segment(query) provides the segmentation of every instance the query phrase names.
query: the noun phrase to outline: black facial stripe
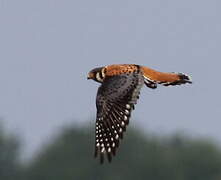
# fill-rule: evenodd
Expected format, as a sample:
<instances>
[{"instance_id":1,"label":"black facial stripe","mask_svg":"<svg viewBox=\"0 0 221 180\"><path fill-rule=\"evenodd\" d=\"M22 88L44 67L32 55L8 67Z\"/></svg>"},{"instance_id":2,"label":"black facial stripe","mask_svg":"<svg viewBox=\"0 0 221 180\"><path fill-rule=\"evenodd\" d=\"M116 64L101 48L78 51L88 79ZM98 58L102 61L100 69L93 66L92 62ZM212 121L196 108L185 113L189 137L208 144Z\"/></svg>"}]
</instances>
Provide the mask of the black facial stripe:
<instances>
[{"instance_id":1,"label":"black facial stripe","mask_svg":"<svg viewBox=\"0 0 221 180\"><path fill-rule=\"evenodd\" d=\"M103 80L101 72L99 71L100 72L96 72L95 78L97 82L102 82Z\"/></svg>"},{"instance_id":2,"label":"black facial stripe","mask_svg":"<svg viewBox=\"0 0 221 180\"><path fill-rule=\"evenodd\" d=\"M104 78L103 75L103 74L100 70L99 72L99 76L102 80Z\"/></svg>"}]
</instances>

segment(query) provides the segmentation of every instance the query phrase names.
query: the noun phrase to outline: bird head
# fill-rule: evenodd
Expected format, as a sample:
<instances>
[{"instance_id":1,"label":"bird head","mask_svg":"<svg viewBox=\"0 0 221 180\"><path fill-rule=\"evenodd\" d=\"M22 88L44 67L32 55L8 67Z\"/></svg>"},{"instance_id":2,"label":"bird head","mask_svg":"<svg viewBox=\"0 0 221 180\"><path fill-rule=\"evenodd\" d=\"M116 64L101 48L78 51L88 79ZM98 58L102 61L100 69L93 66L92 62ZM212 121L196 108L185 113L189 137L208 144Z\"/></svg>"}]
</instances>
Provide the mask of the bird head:
<instances>
[{"instance_id":1,"label":"bird head","mask_svg":"<svg viewBox=\"0 0 221 180\"><path fill-rule=\"evenodd\" d=\"M97 82L103 82L103 81L105 77L105 67L97 67L99 68L95 68L91 70L88 74L87 79L92 79L96 81Z\"/></svg>"}]
</instances>

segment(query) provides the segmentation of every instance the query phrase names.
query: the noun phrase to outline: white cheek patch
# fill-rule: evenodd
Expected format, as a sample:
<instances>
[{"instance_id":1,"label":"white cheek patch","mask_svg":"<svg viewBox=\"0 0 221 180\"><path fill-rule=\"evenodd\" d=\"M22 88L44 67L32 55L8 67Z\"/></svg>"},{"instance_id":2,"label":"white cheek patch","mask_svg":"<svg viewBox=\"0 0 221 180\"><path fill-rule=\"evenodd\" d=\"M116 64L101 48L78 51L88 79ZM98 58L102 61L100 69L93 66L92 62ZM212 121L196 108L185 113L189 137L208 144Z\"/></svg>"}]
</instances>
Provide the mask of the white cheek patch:
<instances>
[{"instance_id":1,"label":"white cheek patch","mask_svg":"<svg viewBox=\"0 0 221 180\"><path fill-rule=\"evenodd\" d=\"M100 76L100 73L98 71L96 74L96 79L100 82L104 81L103 80Z\"/></svg>"}]
</instances>

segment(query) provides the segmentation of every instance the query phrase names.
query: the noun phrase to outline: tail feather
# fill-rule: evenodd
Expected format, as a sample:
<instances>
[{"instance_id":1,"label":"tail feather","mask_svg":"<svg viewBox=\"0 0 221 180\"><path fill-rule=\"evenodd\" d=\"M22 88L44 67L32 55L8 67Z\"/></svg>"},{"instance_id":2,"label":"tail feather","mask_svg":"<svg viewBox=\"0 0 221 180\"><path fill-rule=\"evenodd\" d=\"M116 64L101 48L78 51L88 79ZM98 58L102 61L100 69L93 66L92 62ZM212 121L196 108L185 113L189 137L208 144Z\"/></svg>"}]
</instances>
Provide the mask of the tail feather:
<instances>
[{"instance_id":1,"label":"tail feather","mask_svg":"<svg viewBox=\"0 0 221 180\"><path fill-rule=\"evenodd\" d=\"M159 84L165 85L163 86L177 85L186 84L187 83L192 84L192 82L190 76L187 75L182 73L178 73L176 74L179 78L178 79L172 82L162 82Z\"/></svg>"},{"instance_id":2,"label":"tail feather","mask_svg":"<svg viewBox=\"0 0 221 180\"><path fill-rule=\"evenodd\" d=\"M143 73L145 81L146 86L150 88L154 89L158 86L156 85L159 84L166 86L175 85L179 85L188 83L192 83L191 78L189 76L182 73L169 73L159 72L154 70L147 67L144 67L142 66Z\"/></svg>"}]
</instances>

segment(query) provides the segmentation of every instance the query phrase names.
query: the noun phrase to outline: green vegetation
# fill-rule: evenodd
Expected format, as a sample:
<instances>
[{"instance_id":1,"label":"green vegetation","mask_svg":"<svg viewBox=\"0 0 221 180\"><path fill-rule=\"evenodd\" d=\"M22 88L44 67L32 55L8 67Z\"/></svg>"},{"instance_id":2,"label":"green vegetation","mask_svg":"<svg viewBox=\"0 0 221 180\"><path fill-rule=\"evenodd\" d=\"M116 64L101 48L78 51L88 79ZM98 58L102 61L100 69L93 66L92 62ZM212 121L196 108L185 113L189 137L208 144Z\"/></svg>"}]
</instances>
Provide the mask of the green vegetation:
<instances>
[{"instance_id":1,"label":"green vegetation","mask_svg":"<svg viewBox=\"0 0 221 180\"><path fill-rule=\"evenodd\" d=\"M19 146L17 138L14 136L6 134L2 126L0 126L0 179L3 180L14 180L14 177L18 177L19 171L19 162L18 158Z\"/></svg>"},{"instance_id":2,"label":"green vegetation","mask_svg":"<svg viewBox=\"0 0 221 180\"><path fill-rule=\"evenodd\" d=\"M111 164L107 162L100 166L98 159L93 159L94 135L92 128L78 128L74 127L72 128L63 129L62 133L53 139L53 141L47 147L43 147L42 151L23 168L17 161L17 142L12 138L5 137L4 133L0 133L0 179L8 180L12 176L16 177L21 176L21 168L23 169L22 180L59 180L63 179L68 180L116 180L129 179L172 180L221 180L221 150L215 145L205 140L193 139L183 136L176 135L169 137L144 136L135 129L130 129L126 135L118 151L116 156Z\"/></svg>"}]
</instances>

